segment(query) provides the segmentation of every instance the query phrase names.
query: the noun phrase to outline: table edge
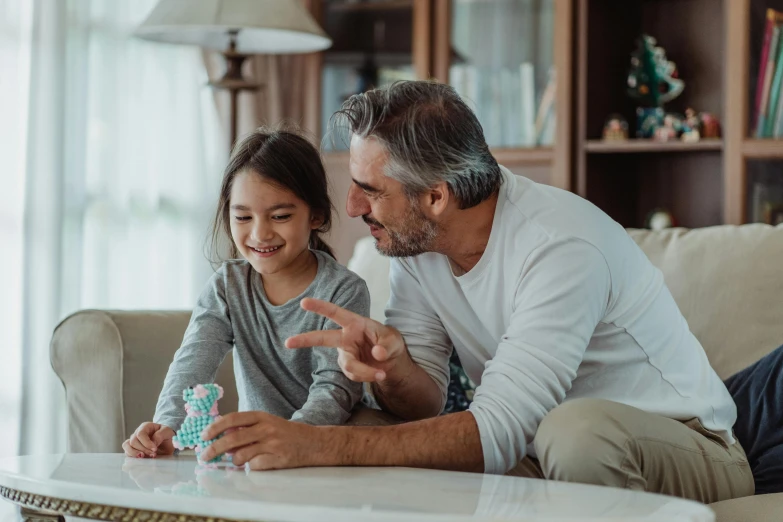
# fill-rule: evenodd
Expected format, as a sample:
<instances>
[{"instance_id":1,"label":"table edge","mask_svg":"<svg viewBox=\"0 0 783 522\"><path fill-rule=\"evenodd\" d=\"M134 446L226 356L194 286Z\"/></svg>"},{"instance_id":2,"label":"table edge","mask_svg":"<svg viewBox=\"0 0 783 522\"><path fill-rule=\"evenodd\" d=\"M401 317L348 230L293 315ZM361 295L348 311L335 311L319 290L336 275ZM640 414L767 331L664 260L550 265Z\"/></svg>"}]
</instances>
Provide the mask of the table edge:
<instances>
[{"instance_id":1,"label":"table edge","mask_svg":"<svg viewBox=\"0 0 783 522\"><path fill-rule=\"evenodd\" d=\"M132 508L114 505L69 500L61 498L32 493L0 485L0 497L22 507L52 514L77 517L112 522L243 522L259 522L248 520L207 516Z\"/></svg>"}]
</instances>

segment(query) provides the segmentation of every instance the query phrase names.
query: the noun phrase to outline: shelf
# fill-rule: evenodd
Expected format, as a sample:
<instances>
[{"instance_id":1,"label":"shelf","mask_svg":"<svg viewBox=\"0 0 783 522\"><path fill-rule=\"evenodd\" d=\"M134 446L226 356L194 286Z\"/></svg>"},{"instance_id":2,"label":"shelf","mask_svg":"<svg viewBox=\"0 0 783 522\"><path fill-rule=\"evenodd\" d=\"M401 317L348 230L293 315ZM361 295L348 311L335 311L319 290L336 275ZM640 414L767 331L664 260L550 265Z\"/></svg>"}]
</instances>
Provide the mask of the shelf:
<instances>
[{"instance_id":1,"label":"shelf","mask_svg":"<svg viewBox=\"0 0 783 522\"><path fill-rule=\"evenodd\" d=\"M756 159L776 159L783 160L783 139L746 139L742 145L742 152L745 158Z\"/></svg>"},{"instance_id":2,"label":"shelf","mask_svg":"<svg viewBox=\"0 0 783 522\"><path fill-rule=\"evenodd\" d=\"M585 150L589 153L638 153L661 152L681 152L704 151L721 151L723 147L723 143L721 139L717 138L706 138L696 142L685 142L681 141L661 142L643 139L630 139L626 141L616 141L588 140L585 145Z\"/></svg>"},{"instance_id":3,"label":"shelf","mask_svg":"<svg viewBox=\"0 0 783 522\"><path fill-rule=\"evenodd\" d=\"M536 165L549 164L553 161L554 155L553 147L520 147L518 148L497 148L491 149L491 152L499 164L506 166L511 165Z\"/></svg>"},{"instance_id":4,"label":"shelf","mask_svg":"<svg viewBox=\"0 0 783 522\"><path fill-rule=\"evenodd\" d=\"M409 10L413 8L413 0L386 0L384 1L364 2L360 1L352 2L326 2L325 6L328 11L335 12L361 12L384 11Z\"/></svg>"}]
</instances>

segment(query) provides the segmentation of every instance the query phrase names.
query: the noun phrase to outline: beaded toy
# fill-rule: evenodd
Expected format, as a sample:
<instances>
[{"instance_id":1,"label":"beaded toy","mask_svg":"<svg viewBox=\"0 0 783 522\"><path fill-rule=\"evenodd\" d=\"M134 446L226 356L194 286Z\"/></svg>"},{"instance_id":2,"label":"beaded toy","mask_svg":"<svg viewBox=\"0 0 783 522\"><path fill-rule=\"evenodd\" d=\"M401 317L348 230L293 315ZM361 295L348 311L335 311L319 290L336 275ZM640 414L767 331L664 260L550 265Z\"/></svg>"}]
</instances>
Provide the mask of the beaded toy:
<instances>
[{"instance_id":1,"label":"beaded toy","mask_svg":"<svg viewBox=\"0 0 783 522\"><path fill-rule=\"evenodd\" d=\"M222 387L216 384L200 384L188 388L183 391L187 416L180 428L172 439L174 447L179 450L190 448L195 449L199 462L201 462L200 453L218 438L207 441L201 440L201 433L211 424L220 419L217 401L224 396ZM209 461L208 464L215 464L224 460L223 455L219 455Z\"/></svg>"}]
</instances>

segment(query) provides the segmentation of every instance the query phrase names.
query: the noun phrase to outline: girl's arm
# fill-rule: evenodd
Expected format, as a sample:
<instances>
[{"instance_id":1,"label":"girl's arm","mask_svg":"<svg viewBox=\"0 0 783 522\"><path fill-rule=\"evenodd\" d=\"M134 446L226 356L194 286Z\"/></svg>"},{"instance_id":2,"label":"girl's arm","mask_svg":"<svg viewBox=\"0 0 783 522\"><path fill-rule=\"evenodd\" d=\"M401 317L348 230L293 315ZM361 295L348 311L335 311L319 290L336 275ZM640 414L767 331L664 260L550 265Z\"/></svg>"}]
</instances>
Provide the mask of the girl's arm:
<instances>
[{"instance_id":1,"label":"girl's arm","mask_svg":"<svg viewBox=\"0 0 783 522\"><path fill-rule=\"evenodd\" d=\"M291 420L314 425L339 425L348 420L354 407L361 399L363 391L363 384L348 379L342 371L337 361L337 351L330 348L314 347L312 351L313 365L313 382L310 387L308 399L301 409L294 413ZM355 313L367 317L370 311L370 298L368 289L363 280L356 284L352 284L333 300L334 303ZM337 329L340 327L327 319L323 329Z\"/></svg>"},{"instance_id":2,"label":"girl's arm","mask_svg":"<svg viewBox=\"0 0 783 522\"><path fill-rule=\"evenodd\" d=\"M186 416L182 394L185 388L198 384L210 383L214 381L218 368L226 355L233 347L233 332L225 296L225 269L221 268L212 277L196 303L182 343L169 367L157 405L153 422L169 427L176 432Z\"/></svg>"}]
</instances>

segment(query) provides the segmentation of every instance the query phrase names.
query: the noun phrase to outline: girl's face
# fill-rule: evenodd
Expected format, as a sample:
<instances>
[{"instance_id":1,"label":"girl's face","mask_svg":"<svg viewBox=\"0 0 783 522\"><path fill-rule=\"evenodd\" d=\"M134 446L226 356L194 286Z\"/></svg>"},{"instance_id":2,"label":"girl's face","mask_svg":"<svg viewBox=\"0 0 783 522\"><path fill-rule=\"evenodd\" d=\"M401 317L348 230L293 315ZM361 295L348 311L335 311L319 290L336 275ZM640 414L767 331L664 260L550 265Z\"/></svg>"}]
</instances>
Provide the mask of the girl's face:
<instances>
[{"instance_id":1,"label":"girl's face","mask_svg":"<svg viewBox=\"0 0 783 522\"><path fill-rule=\"evenodd\" d=\"M266 181L261 175L251 171L237 174L233 182L229 201L230 223L232 238L240 254L262 275L270 275L283 272L308 251L310 233L322 224L320 220L312 217L309 206L288 190Z\"/></svg>"}]
</instances>

